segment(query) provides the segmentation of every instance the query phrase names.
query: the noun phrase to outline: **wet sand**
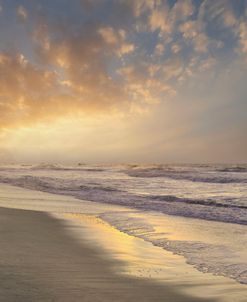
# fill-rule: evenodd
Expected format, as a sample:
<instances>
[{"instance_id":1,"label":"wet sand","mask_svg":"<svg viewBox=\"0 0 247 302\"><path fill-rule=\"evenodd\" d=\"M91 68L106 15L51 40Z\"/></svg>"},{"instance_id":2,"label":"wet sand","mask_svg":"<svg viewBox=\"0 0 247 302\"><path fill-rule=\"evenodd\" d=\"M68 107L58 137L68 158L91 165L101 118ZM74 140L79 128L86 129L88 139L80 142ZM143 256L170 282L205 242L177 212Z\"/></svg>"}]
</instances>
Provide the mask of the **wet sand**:
<instances>
[{"instance_id":1,"label":"wet sand","mask_svg":"<svg viewBox=\"0 0 247 302\"><path fill-rule=\"evenodd\" d=\"M119 263L104 256L103 251L87 245L86 241L79 243L71 237L62 223L58 220L54 219L46 213L15 209L0 208L0 301L6 302L49 301L69 302L78 301L108 301L154 301L185 302L216 301L214 300L193 298L179 293L179 288L168 285L162 285L148 280L122 276L115 274Z\"/></svg>"}]
</instances>

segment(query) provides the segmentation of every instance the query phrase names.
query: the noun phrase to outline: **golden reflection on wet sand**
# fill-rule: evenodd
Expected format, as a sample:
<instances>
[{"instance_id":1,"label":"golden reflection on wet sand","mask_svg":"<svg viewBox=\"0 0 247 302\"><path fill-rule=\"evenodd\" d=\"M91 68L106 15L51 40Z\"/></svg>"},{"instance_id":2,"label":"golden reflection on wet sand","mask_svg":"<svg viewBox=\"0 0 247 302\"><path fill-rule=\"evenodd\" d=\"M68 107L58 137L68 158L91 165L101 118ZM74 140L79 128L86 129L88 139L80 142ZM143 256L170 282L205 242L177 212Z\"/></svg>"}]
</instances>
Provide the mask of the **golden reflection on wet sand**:
<instances>
[{"instance_id":1,"label":"golden reflection on wet sand","mask_svg":"<svg viewBox=\"0 0 247 302\"><path fill-rule=\"evenodd\" d=\"M112 257L120 262L123 265L116 267L116 273L125 274L141 278L150 278L162 283L179 284L184 292L188 293L197 297L214 297L223 302L228 302L237 301L246 302L247 294L247 290L246 285L242 285L228 278L213 275L209 273L206 274L198 271L192 266L187 264L182 256L176 255L159 247L155 247L150 243L143 240L119 231L106 222L94 215L88 215L72 213L62 215L65 219L67 226L78 239L85 240L99 249L103 249ZM167 234L176 234L171 237L186 240L188 234L186 229L180 234L177 232L169 232L176 229L175 224L170 225L164 220L162 225L160 216L135 213L129 213L130 217L134 215L145 217L146 221L154 224L159 225L158 230Z\"/></svg>"}]
</instances>

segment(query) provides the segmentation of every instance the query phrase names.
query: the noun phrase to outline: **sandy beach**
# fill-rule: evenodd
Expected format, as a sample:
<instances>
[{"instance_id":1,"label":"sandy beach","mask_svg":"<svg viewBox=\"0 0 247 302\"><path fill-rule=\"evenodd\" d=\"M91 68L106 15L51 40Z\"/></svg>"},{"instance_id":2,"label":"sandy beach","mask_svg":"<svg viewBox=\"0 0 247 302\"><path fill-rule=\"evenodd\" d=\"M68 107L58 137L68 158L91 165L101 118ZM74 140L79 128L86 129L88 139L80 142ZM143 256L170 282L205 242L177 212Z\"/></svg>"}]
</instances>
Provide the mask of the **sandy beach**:
<instances>
[{"instance_id":1,"label":"sandy beach","mask_svg":"<svg viewBox=\"0 0 247 302\"><path fill-rule=\"evenodd\" d=\"M105 258L100 252L81 244L79 245L68 235L61 224L44 213L22 210L0 208L0 215L1 226L0 249L1 268L0 277L0 300L5 302L12 301L123 301L163 301L198 301L200 300L178 294L174 288L137 279L117 276L113 271L113 267L117 267L116 263Z\"/></svg>"},{"instance_id":2,"label":"sandy beach","mask_svg":"<svg viewBox=\"0 0 247 302\"><path fill-rule=\"evenodd\" d=\"M87 202L82 202L70 197L23 189L6 185L0 185L0 267L0 301L6 302L13 301L97 301L172 301L176 302L225 301L245 301L246 288L227 278L202 273L186 263L182 257L163 250L141 239L125 234L103 222L92 213L111 211L115 213L129 213L127 208ZM159 270L162 278L160 280L150 275ZM140 268L145 272L140 274Z\"/></svg>"}]
</instances>

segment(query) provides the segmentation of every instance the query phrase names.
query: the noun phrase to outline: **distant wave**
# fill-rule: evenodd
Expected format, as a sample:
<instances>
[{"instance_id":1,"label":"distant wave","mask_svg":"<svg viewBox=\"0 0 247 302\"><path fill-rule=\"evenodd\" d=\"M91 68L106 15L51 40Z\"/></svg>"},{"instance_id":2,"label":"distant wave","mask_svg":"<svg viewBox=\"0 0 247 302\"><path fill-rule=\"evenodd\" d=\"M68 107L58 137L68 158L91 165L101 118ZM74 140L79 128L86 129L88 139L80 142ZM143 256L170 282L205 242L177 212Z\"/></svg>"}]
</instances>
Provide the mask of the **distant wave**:
<instances>
[{"instance_id":1,"label":"distant wave","mask_svg":"<svg viewBox=\"0 0 247 302\"><path fill-rule=\"evenodd\" d=\"M238 205L227 203L225 203L215 202L215 200L209 199L204 200L200 199L196 199L182 198L176 196L166 195L162 195L152 196L152 195L147 197L153 200L155 200L169 202L182 202L188 204L200 205L207 206L220 207L224 208L239 209L246 209L247 211L247 206L243 205Z\"/></svg>"},{"instance_id":2,"label":"distant wave","mask_svg":"<svg viewBox=\"0 0 247 302\"><path fill-rule=\"evenodd\" d=\"M41 169L48 170L66 170L66 168L62 166L55 164L42 163L42 164L35 165L30 168L33 170L43 170Z\"/></svg>"},{"instance_id":3,"label":"distant wave","mask_svg":"<svg viewBox=\"0 0 247 302\"><path fill-rule=\"evenodd\" d=\"M63 171L87 171L100 172L104 171L104 169L96 167L88 167L81 164L78 164L78 166L72 166L74 167L60 165L58 164L49 164L45 163L43 164L33 165L29 168L32 170L46 170Z\"/></svg>"},{"instance_id":4,"label":"distant wave","mask_svg":"<svg viewBox=\"0 0 247 302\"><path fill-rule=\"evenodd\" d=\"M113 192L124 192L122 191L111 187L99 186L94 186L83 185L79 186L79 190L80 189L84 191L92 191L96 190L98 191Z\"/></svg>"},{"instance_id":5,"label":"distant wave","mask_svg":"<svg viewBox=\"0 0 247 302\"><path fill-rule=\"evenodd\" d=\"M164 166L159 166L155 167L150 167L146 168L140 167L136 167L124 170L126 174L132 177L140 177L147 178L164 177L169 178L177 180L187 180L195 182L220 183L247 183L247 179L246 174L247 171L245 167L233 167L213 169L204 171L198 171L196 166L193 170L184 168L182 169L181 167L176 169L171 167ZM239 174L237 176L230 173L223 173L225 172L234 172ZM244 175L242 178L240 174Z\"/></svg>"},{"instance_id":6,"label":"distant wave","mask_svg":"<svg viewBox=\"0 0 247 302\"><path fill-rule=\"evenodd\" d=\"M233 166L231 167L226 167L217 169L217 171L222 172L234 172L247 173L247 167L245 166Z\"/></svg>"}]
</instances>

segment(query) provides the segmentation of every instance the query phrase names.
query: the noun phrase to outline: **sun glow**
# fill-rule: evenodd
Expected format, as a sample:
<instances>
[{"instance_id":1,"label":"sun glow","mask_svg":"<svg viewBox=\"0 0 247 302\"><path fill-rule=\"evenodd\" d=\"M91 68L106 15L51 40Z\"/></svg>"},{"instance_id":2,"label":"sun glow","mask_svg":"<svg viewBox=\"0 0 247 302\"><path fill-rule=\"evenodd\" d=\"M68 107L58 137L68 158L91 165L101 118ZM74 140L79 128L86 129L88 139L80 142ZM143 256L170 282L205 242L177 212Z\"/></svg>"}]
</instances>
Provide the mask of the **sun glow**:
<instances>
[{"instance_id":1,"label":"sun glow","mask_svg":"<svg viewBox=\"0 0 247 302\"><path fill-rule=\"evenodd\" d=\"M129 125L126 124L124 119L118 116L114 117L89 117L73 119L60 119L56 122L46 124L42 123L37 124L31 127L19 127L15 129L6 129L2 134L2 139L5 143L5 148L13 151L13 158L25 158L25 160L35 161L39 160L41 154L44 159L49 158L53 161L62 160L65 153L68 161L90 160L90 157L97 157L97 154L103 156L108 153L121 152L127 144L127 139L130 147L133 142L130 133Z\"/></svg>"}]
</instances>

